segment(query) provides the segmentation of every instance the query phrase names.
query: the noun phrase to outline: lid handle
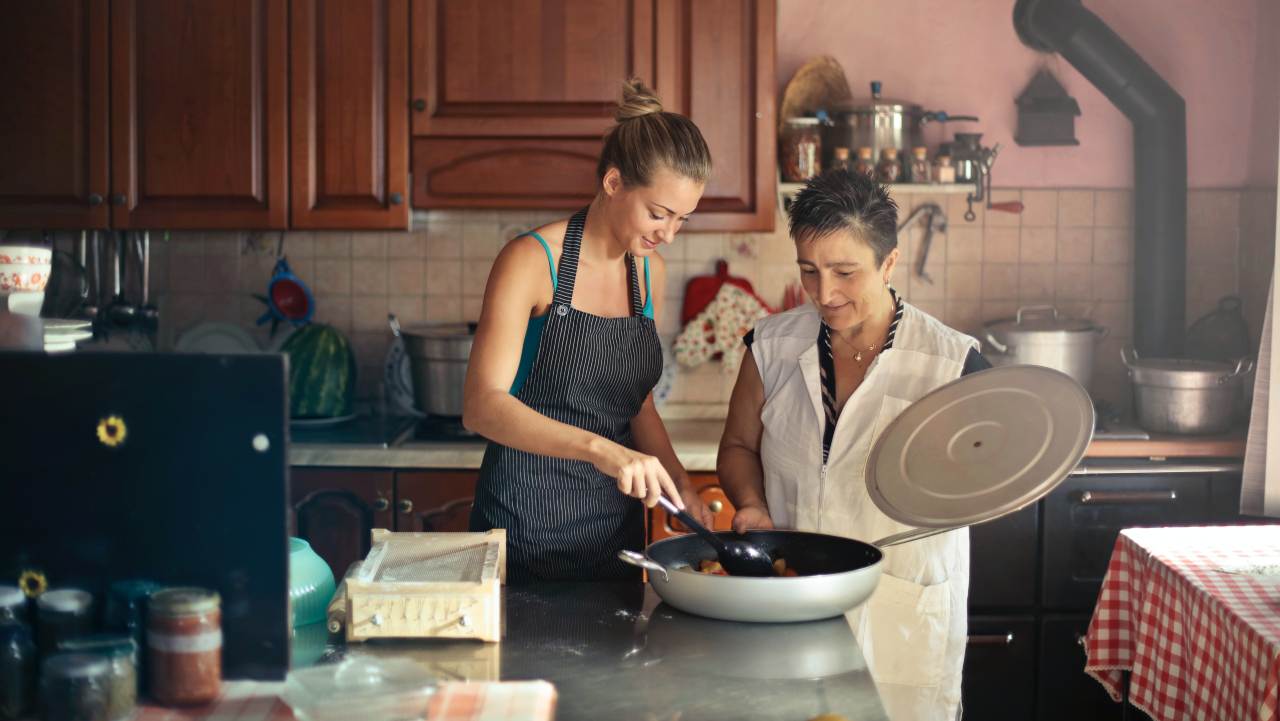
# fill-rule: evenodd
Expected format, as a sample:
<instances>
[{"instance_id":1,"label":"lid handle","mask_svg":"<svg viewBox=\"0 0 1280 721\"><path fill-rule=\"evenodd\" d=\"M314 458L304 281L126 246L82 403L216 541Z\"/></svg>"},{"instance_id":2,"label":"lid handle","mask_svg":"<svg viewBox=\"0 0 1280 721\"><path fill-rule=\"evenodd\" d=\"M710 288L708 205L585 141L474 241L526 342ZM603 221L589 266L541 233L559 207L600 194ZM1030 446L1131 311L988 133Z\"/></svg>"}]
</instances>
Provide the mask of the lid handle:
<instances>
[{"instance_id":1,"label":"lid handle","mask_svg":"<svg viewBox=\"0 0 1280 721\"><path fill-rule=\"evenodd\" d=\"M1234 369L1230 374L1223 376L1218 379L1218 383L1222 384L1234 378L1250 373L1254 368L1254 360L1247 356L1239 359Z\"/></svg>"},{"instance_id":2,"label":"lid handle","mask_svg":"<svg viewBox=\"0 0 1280 721\"><path fill-rule=\"evenodd\" d=\"M985 332L985 337L989 344L1002 354L1007 354L1009 350L1007 345L1004 344L997 340L991 332Z\"/></svg>"},{"instance_id":3,"label":"lid handle","mask_svg":"<svg viewBox=\"0 0 1280 721\"><path fill-rule=\"evenodd\" d=\"M1054 320L1057 320L1059 316L1058 311L1055 306L1049 305L1033 305L1031 306L1023 306L1019 308L1016 314L1016 324L1021 325L1023 321L1023 317L1024 313L1028 315L1039 313L1046 313L1051 314Z\"/></svg>"},{"instance_id":4,"label":"lid handle","mask_svg":"<svg viewBox=\"0 0 1280 721\"><path fill-rule=\"evenodd\" d=\"M1135 348L1127 346L1122 346L1120 351L1122 363L1131 370L1133 369L1135 364L1139 359L1139 355Z\"/></svg>"}]
</instances>

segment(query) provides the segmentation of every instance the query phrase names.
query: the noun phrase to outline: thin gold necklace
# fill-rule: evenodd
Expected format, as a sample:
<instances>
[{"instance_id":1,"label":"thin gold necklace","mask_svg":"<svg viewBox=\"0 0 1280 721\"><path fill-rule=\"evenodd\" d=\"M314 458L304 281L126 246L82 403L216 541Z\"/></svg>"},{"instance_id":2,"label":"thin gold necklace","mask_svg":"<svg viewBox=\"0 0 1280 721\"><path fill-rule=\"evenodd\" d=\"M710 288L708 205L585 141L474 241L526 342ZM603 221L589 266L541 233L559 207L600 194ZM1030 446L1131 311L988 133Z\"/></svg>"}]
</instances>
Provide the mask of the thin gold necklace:
<instances>
[{"instance_id":1,"label":"thin gold necklace","mask_svg":"<svg viewBox=\"0 0 1280 721\"><path fill-rule=\"evenodd\" d=\"M851 341L847 340L832 330L832 334L836 336L839 340L849 347L854 353L853 359L858 363L862 363L863 357L863 351L857 347L853 345ZM866 348L867 353L874 352L878 345L873 344Z\"/></svg>"}]
</instances>

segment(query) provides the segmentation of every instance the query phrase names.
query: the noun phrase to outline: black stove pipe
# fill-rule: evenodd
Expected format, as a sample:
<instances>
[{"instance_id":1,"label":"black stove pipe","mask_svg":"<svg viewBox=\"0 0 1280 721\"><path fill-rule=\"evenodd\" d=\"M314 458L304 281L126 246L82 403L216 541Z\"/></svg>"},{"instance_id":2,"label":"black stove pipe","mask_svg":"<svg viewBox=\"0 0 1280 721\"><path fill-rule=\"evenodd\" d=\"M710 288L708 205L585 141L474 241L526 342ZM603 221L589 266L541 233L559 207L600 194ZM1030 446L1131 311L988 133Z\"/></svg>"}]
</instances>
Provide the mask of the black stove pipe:
<instances>
[{"instance_id":1,"label":"black stove pipe","mask_svg":"<svg viewBox=\"0 0 1280 721\"><path fill-rule=\"evenodd\" d=\"M1078 0L1016 0L1013 23L1022 43L1042 52L1058 52L1132 121L1134 132L1134 301L1133 342L1140 355L1151 357L1180 357L1183 350L1185 321L1187 158L1185 104L1183 98L1113 31Z\"/></svg>"}]
</instances>

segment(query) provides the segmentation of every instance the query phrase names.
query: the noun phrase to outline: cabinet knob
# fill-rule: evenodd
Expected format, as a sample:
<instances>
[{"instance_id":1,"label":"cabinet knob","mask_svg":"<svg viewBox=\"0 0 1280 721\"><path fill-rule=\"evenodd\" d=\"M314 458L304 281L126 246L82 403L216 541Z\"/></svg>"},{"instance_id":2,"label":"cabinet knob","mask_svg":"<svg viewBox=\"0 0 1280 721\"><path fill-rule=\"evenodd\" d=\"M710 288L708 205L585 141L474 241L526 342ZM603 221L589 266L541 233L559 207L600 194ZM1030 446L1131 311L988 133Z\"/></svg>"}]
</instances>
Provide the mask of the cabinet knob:
<instances>
[{"instance_id":1,"label":"cabinet knob","mask_svg":"<svg viewBox=\"0 0 1280 721\"><path fill-rule=\"evenodd\" d=\"M127 199L125 195L120 193L118 193L111 196L111 203L116 206L125 206Z\"/></svg>"},{"instance_id":2,"label":"cabinet knob","mask_svg":"<svg viewBox=\"0 0 1280 721\"><path fill-rule=\"evenodd\" d=\"M392 192L389 197L389 201L391 205L400 205L403 201L402 195L397 192Z\"/></svg>"},{"instance_id":3,"label":"cabinet knob","mask_svg":"<svg viewBox=\"0 0 1280 721\"><path fill-rule=\"evenodd\" d=\"M378 497L374 502L372 506L375 511L380 512L384 512L388 510L390 506L389 500L383 497Z\"/></svg>"},{"instance_id":4,"label":"cabinet knob","mask_svg":"<svg viewBox=\"0 0 1280 721\"><path fill-rule=\"evenodd\" d=\"M94 207L99 206L105 201L102 195L95 193L90 193L87 199L89 205Z\"/></svg>"},{"instance_id":5,"label":"cabinet knob","mask_svg":"<svg viewBox=\"0 0 1280 721\"><path fill-rule=\"evenodd\" d=\"M398 507L401 513L407 514L412 513L414 508L412 500L408 499L401 499L398 504Z\"/></svg>"},{"instance_id":6,"label":"cabinet knob","mask_svg":"<svg viewBox=\"0 0 1280 721\"><path fill-rule=\"evenodd\" d=\"M420 112L424 112L427 107L426 99L418 98L413 100L412 106L415 111Z\"/></svg>"},{"instance_id":7,"label":"cabinet knob","mask_svg":"<svg viewBox=\"0 0 1280 721\"><path fill-rule=\"evenodd\" d=\"M719 499L711 501L708 505L708 509L713 513L719 513L723 510L724 506L723 502Z\"/></svg>"}]
</instances>

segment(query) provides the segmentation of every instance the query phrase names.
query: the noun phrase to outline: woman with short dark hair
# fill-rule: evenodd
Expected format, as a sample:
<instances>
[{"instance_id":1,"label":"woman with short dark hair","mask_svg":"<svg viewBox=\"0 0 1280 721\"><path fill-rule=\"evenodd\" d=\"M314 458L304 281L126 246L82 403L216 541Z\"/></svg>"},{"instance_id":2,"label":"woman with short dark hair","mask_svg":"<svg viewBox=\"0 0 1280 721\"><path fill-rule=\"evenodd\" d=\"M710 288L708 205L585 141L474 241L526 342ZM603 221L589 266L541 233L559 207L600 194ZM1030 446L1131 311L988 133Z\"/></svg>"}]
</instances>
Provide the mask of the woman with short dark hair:
<instances>
[{"instance_id":1,"label":"woman with short dark hair","mask_svg":"<svg viewBox=\"0 0 1280 721\"><path fill-rule=\"evenodd\" d=\"M797 195L790 209L790 226L802 283L811 303L759 321L745 339L748 348L733 392L718 460L719 480L736 509L734 530L787 528L841 535L865 541L888 536L908 528L885 516L871 501L862 475L874 438L911 402L967 372L990 366L978 353L978 342L903 301L889 283L900 256L897 246L897 207L884 186L857 172L833 171L813 179ZM960 678L965 645L969 554L967 530L962 529L886 549L883 573L875 594L848 616L891 719L956 719L960 701Z\"/></svg>"}]
</instances>

